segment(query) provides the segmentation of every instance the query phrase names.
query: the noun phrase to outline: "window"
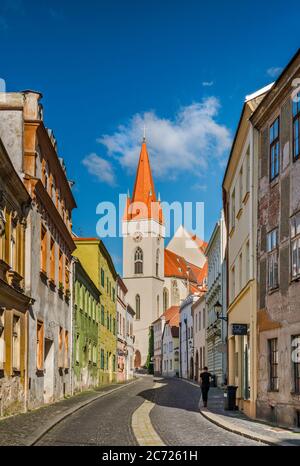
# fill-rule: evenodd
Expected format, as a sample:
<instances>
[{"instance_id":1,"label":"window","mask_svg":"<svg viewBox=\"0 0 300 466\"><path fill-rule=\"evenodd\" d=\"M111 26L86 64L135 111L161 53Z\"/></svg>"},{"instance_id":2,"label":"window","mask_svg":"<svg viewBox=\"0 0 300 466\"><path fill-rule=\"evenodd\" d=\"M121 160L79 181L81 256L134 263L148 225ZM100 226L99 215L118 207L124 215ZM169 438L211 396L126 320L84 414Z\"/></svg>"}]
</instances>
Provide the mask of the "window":
<instances>
[{"instance_id":1,"label":"window","mask_svg":"<svg viewBox=\"0 0 300 466\"><path fill-rule=\"evenodd\" d=\"M203 310L203 329L205 329L205 310Z\"/></svg>"},{"instance_id":2,"label":"window","mask_svg":"<svg viewBox=\"0 0 300 466\"><path fill-rule=\"evenodd\" d=\"M160 276L159 275L159 256L160 252L158 248L157 250L156 253L156 277Z\"/></svg>"},{"instance_id":3,"label":"window","mask_svg":"<svg viewBox=\"0 0 300 466\"><path fill-rule=\"evenodd\" d=\"M198 326L198 330L201 330L201 311L199 311L199 315Z\"/></svg>"},{"instance_id":4,"label":"window","mask_svg":"<svg viewBox=\"0 0 300 466\"><path fill-rule=\"evenodd\" d=\"M235 224L235 189L234 189L231 196L231 228L234 228Z\"/></svg>"},{"instance_id":5,"label":"window","mask_svg":"<svg viewBox=\"0 0 300 466\"><path fill-rule=\"evenodd\" d=\"M59 250L59 284L63 285L63 255L61 250Z\"/></svg>"},{"instance_id":6,"label":"window","mask_svg":"<svg viewBox=\"0 0 300 466\"><path fill-rule=\"evenodd\" d=\"M239 272L238 270L239 278L239 292L243 287L243 257L241 252L239 255Z\"/></svg>"},{"instance_id":7,"label":"window","mask_svg":"<svg viewBox=\"0 0 300 466\"><path fill-rule=\"evenodd\" d=\"M101 286L104 287L105 283L105 276L103 268L101 268Z\"/></svg>"},{"instance_id":8,"label":"window","mask_svg":"<svg viewBox=\"0 0 300 466\"><path fill-rule=\"evenodd\" d=\"M291 272L292 278L295 278L300 276L300 212L299 212L291 218L290 228L291 230L291 265L292 269Z\"/></svg>"},{"instance_id":9,"label":"window","mask_svg":"<svg viewBox=\"0 0 300 466\"><path fill-rule=\"evenodd\" d=\"M101 305L101 324L104 325L105 325L105 312L104 307L105 306Z\"/></svg>"},{"instance_id":10,"label":"window","mask_svg":"<svg viewBox=\"0 0 300 466\"><path fill-rule=\"evenodd\" d=\"M143 254L142 249L138 247L135 252L134 261L134 273L137 274L142 274L143 272Z\"/></svg>"},{"instance_id":11,"label":"window","mask_svg":"<svg viewBox=\"0 0 300 466\"><path fill-rule=\"evenodd\" d=\"M108 371L109 367L109 354L107 351L106 356L106 368Z\"/></svg>"},{"instance_id":12,"label":"window","mask_svg":"<svg viewBox=\"0 0 300 466\"><path fill-rule=\"evenodd\" d=\"M268 233L267 238L268 266L268 289L275 289L278 285L278 229L276 228Z\"/></svg>"},{"instance_id":13,"label":"window","mask_svg":"<svg viewBox=\"0 0 300 466\"><path fill-rule=\"evenodd\" d=\"M246 157L246 192L250 192L250 149L248 146Z\"/></svg>"},{"instance_id":14,"label":"window","mask_svg":"<svg viewBox=\"0 0 300 466\"><path fill-rule=\"evenodd\" d=\"M61 369L63 366L63 346L64 332L62 327L59 327L58 347L58 364Z\"/></svg>"},{"instance_id":15,"label":"window","mask_svg":"<svg viewBox=\"0 0 300 466\"><path fill-rule=\"evenodd\" d=\"M13 370L16 371L20 371L20 317L14 314L13 318L12 339L12 354Z\"/></svg>"},{"instance_id":16,"label":"window","mask_svg":"<svg viewBox=\"0 0 300 466\"><path fill-rule=\"evenodd\" d=\"M104 351L105 350L101 349L100 354L100 367L103 371L105 367L105 362Z\"/></svg>"},{"instance_id":17,"label":"window","mask_svg":"<svg viewBox=\"0 0 300 466\"><path fill-rule=\"evenodd\" d=\"M107 325L107 329L109 330L110 326L110 318L108 310L107 313L107 323L106 321Z\"/></svg>"},{"instance_id":18,"label":"window","mask_svg":"<svg viewBox=\"0 0 300 466\"><path fill-rule=\"evenodd\" d=\"M5 311L2 309L0 309L0 370L4 369L6 351L5 350L4 328Z\"/></svg>"},{"instance_id":19,"label":"window","mask_svg":"<svg viewBox=\"0 0 300 466\"><path fill-rule=\"evenodd\" d=\"M47 233L46 229L42 224L41 229L41 269L45 274L47 270Z\"/></svg>"},{"instance_id":20,"label":"window","mask_svg":"<svg viewBox=\"0 0 300 466\"><path fill-rule=\"evenodd\" d=\"M55 281L55 243L53 239L54 238L51 238L50 243L50 280Z\"/></svg>"},{"instance_id":21,"label":"window","mask_svg":"<svg viewBox=\"0 0 300 466\"><path fill-rule=\"evenodd\" d=\"M117 371L116 370L116 357L117 356L113 355L113 362L112 360L113 364L113 372Z\"/></svg>"},{"instance_id":22,"label":"window","mask_svg":"<svg viewBox=\"0 0 300 466\"><path fill-rule=\"evenodd\" d=\"M300 156L300 91L295 97L293 103L293 156L294 160L297 160Z\"/></svg>"},{"instance_id":23,"label":"window","mask_svg":"<svg viewBox=\"0 0 300 466\"><path fill-rule=\"evenodd\" d=\"M116 335L116 320L117 319L113 318L113 334Z\"/></svg>"},{"instance_id":24,"label":"window","mask_svg":"<svg viewBox=\"0 0 300 466\"><path fill-rule=\"evenodd\" d=\"M69 333L66 329L64 337L64 368L69 368Z\"/></svg>"},{"instance_id":25,"label":"window","mask_svg":"<svg viewBox=\"0 0 300 466\"><path fill-rule=\"evenodd\" d=\"M136 320L140 320L140 295L136 295Z\"/></svg>"},{"instance_id":26,"label":"window","mask_svg":"<svg viewBox=\"0 0 300 466\"><path fill-rule=\"evenodd\" d=\"M172 360L170 360L170 371L172 371Z\"/></svg>"},{"instance_id":27,"label":"window","mask_svg":"<svg viewBox=\"0 0 300 466\"><path fill-rule=\"evenodd\" d=\"M246 246L246 270L245 268L246 274L246 284L249 280L250 276L250 254L249 245L249 241L247 241Z\"/></svg>"},{"instance_id":28,"label":"window","mask_svg":"<svg viewBox=\"0 0 300 466\"><path fill-rule=\"evenodd\" d=\"M233 266L231 270L231 301L233 301L235 297L235 267Z\"/></svg>"},{"instance_id":29,"label":"window","mask_svg":"<svg viewBox=\"0 0 300 466\"><path fill-rule=\"evenodd\" d=\"M65 262L65 287L66 291L69 291L70 283L69 278L70 276L69 261L66 257Z\"/></svg>"},{"instance_id":30,"label":"window","mask_svg":"<svg viewBox=\"0 0 300 466\"><path fill-rule=\"evenodd\" d=\"M94 344L93 343L92 356L93 365L97 365L97 346Z\"/></svg>"},{"instance_id":31,"label":"window","mask_svg":"<svg viewBox=\"0 0 300 466\"><path fill-rule=\"evenodd\" d=\"M160 308L159 295L157 295L157 317L159 317L160 313Z\"/></svg>"},{"instance_id":32,"label":"window","mask_svg":"<svg viewBox=\"0 0 300 466\"><path fill-rule=\"evenodd\" d=\"M241 167L239 175L239 209L243 208L242 207L243 193L243 167Z\"/></svg>"},{"instance_id":33,"label":"window","mask_svg":"<svg viewBox=\"0 0 300 466\"><path fill-rule=\"evenodd\" d=\"M279 172L279 116L270 127L269 136L270 134L270 179L271 181L278 176Z\"/></svg>"},{"instance_id":34,"label":"window","mask_svg":"<svg viewBox=\"0 0 300 466\"><path fill-rule=\"evenodd\" d=\"M300 341L300 335L297 335L292 337L292 361L293 389L294 393L300 394Z\"/></svg>"},{"instance_id":35,"label":"window","mask_svg":"<svg viewBox=\"0 0 300 466\"><path fill-rule=\"evenodd\" d=\"M169 305L169 297L168 290L165 288L164 287L163 294L163 310L166 311L168 309Z\"/></svg>"},{"instance_id":36,"label":"window","mask_svg":"<svg viewBox=\"0 0 300 466\"><path fill-rule=\"evenodd\" d=\"M76 339L75 354L76 362L79 363L80 359L80 335L78 332L76 335Z\"/></svg>"},{"instance_id":37,"label":"window","mask_svg":"<svg viewBox=\"0 0 300 466\"><path fill-rule=\"evenodd\" d=\"M38 321L37 324L37 353L36 351L37 357L37 367L38 371L43 369L44 357L44 325L43 323Z\"/></svg>"},{"instance_id":38,"label":"window","mask_svg":"<svg viewBox=\"0 0 300 466\"><path fill-rule=\"evenodd\" d=\"M88 345L88 358L89 364L92 363L92 344L91 340L89 340Z\"/></svg>"},{"instance_id":39,"label":"window","mask_svg":"<svg viewBox=\"0 0 300 466\"><path fill-rule=\"evenodd\" d=\"M268 340L269 348L269 387L270 391L278 391L279 389L278 367L278 341L277 337L272 339Z\"/></svg>"},{"instance_id":40,"label":"window","mask_svg":"<svg viewBox=\"0 0 300 466\"><path fill-rule=\"evenodd\" d=\"M113 298L113 302L115 302L115 288L113 288L112 293Z\"/></svg>"},{"instance_id":41,"label":"window","mask_svg":"<svg viewBox=\"0 0 300 466\"><path fill-rule=\"evenodd\" d=\"M106 289L108 295L109 293L109 279L107 276L106 285Z\"/></svg>"}]
</instances>

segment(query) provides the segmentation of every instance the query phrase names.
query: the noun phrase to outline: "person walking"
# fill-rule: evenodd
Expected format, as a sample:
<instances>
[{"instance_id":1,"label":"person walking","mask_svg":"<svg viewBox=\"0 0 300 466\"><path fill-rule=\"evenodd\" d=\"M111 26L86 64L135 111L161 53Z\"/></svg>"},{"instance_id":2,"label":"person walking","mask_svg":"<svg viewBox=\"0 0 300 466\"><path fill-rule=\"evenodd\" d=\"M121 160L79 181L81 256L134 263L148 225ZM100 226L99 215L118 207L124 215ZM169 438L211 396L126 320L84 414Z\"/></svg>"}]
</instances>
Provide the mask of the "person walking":
<instances>
[{"instance_id":1,"label":"person walking","mask_svg":"<svg viewBox=\"0 0 300 466\"><path fill-rule=\"evenodd\" d=\"M212 376L210 372L208 372L208 369L205 365L204 370L200 375L201 383L201 387L203 403L204 407L207 407L208 395L209 390L210 386L210 380Z\"/></svg>"}]
</instances>

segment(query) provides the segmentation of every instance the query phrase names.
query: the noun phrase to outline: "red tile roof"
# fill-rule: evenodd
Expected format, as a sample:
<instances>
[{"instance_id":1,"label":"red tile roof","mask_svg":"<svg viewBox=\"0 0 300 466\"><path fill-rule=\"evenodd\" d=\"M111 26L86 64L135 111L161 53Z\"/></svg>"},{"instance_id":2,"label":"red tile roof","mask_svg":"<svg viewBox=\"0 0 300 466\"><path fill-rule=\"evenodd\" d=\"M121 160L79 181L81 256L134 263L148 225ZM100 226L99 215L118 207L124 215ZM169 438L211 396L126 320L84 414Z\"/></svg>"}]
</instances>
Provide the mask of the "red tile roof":
<instances>
[{"instance_id":1,"label":"red tile roof","mask_svg":"<svg viewBox=\"0 0 300 466\"><path fill-rule=\"evenodd\" d=\"M165 276L170 277L174 277L186 279L189 279L190 282L197 284L202 284L204 279L207 277L207 261L202 268L188 262L183 257L176 254L166 249L165 248L164 255L164 264L165 269L164 272Z\"/></svg>"}]
</instances>

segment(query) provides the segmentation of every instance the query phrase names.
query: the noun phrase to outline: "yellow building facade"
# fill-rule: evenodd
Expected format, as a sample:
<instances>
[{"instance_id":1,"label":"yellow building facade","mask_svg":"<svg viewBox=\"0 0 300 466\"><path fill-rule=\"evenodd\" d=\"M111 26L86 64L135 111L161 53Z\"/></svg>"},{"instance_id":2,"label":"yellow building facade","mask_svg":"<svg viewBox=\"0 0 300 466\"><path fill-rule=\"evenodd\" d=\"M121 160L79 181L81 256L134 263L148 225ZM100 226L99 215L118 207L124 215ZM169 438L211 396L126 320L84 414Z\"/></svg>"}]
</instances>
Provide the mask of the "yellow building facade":
<instances>
[{"instance_id":1,"label":"yellow building facade","mask_svg":"<svg viewBox=\"0 0 300 466\"><path fill-rule=\"evenodd\" d=\"M94 238L74 238L76 248L74 255L79 258L83 266L101 293L100 303L99 330L98 360L100 369L99 374L99 384L101 385L116 382L117 378L117 336L116 313L116 284L117 274L111 257L104 244L100 239Z\"/></svg>"}]
</instances>

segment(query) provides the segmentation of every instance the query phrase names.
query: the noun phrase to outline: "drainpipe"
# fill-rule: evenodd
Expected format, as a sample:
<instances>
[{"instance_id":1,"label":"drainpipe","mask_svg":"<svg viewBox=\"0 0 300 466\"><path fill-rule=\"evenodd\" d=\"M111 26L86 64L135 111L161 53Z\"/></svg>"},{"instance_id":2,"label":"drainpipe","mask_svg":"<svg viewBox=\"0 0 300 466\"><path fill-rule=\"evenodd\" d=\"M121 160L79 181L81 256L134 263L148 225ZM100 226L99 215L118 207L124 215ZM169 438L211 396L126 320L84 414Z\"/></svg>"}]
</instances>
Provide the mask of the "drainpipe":
<instances>
[{"instance_id":1,"label":"drainpipe","mask_svg":"<svg viewBox=\"0 0 300 466\"><path fill-rule=\"evenodd\" d=\"M182 344L181 337L182 333L181 322L179 324L179 364L180 374L180 378L182 378L182 358L181 354Z\"/></svg>"},{"instance_id":2,"label":"drainpipe","mask_svg":"<svg viewBox=\"0 0 300 466\"><path fill-rule=\"evenodd\" d=\"M184 319L185 324L186 336L186 355L187 353L186 360L186 364L187 370L186 368L187 377L188 379L188 333L187 322L187 318Z\"/></svg>"},{"instance_id":3,"label":"drainpipe","mask_svg":"<svg viewBox=\"0 0 300 466\"><path fill-rule=\"evenodd\" d=\"M70 332L70 342L71 344L69 345L70 351L70 381L71 395L75 394L74 393L74 384L73 363L73 351L74 343L73 339L74 331L73 331L75 323L74 306L74 294L75 290L74 285L75 272L74 274L75 266L75 259L72 255L71 258L71 268L70 266L71 274L71 285L70 306L71 311Z\"/></svg>"}]
</instances>

